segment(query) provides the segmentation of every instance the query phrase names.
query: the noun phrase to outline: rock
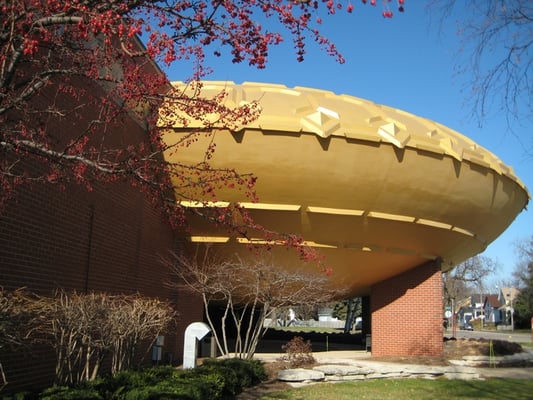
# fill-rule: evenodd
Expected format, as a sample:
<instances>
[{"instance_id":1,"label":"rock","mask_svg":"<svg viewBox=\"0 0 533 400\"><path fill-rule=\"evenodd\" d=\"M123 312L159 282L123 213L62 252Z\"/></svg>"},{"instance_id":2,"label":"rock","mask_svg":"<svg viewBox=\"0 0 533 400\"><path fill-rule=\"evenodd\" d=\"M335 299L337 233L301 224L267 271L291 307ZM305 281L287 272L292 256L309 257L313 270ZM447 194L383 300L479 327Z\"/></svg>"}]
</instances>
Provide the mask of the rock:
<instances>
[{"instance_id":1,"label":"rock","mask_svg":"<svg viewBox=\"0 0 533 400\"><path fill-rule=\"evenodd\" d=\"M469 365L467 361L463 360L450 360L448 361L451 365L458 366L467 366Z\"/></svg>"},{"instance_id":2,"label":"rock","mask_svg":"<svg viewBox=\"0 0 533 400\"><path fill-rule=\"evenodd\" d=\"M278 372L278 380L282 381L291 382L319 381L324 380L325 376L323 372L315 370L311 370L299 368L297 369L290 369L282 370Z\"/></svg>"},{"instance_id":3,"label":"rock","mask_svg":"<svg viewBox=\"0 0 533 400\"><path fill-rule=\"evenodd\" d=\"M345 375L347 376L339 375L326 375L325 378L326 381L336 382L349 381L363 380L367 379L365 375Z\"/></svg>"},{"instance_id":4,"label":"rock","mask_svg":"<svg viewBox=\"0 0 533 400\"><path fill-rule=\"evenodd\" d=\"M471 364L488 361L479 357L466 357L462 360L451 360L452 365L444 366L432 366L412 364L400 364L370 361L358 361L351 364L335 363L318 365L310 369L291 369L279 371L277 378L290 384L306 384L323 381L328 381L332 382L377 379L400 378L411 378L434 379L440 377L448 379L457 379L468 380L483 379L478 369ZM498 361L503 365L507 361L511 363L531 361L531 353L523 354L499 357Z\"/></svg>"},{"instance_id":5,"label":"rock","mask_svg":"<svg viewBox=\"0 0 533 400\"><path fill-rule=\"evenodd\" d=\"M315 370L323 372L326 376L331 375L345 376L354 375L367 375L371 373L376 372L372 369L363 367L346 365L320 365L313 368Z\"/></svg>"},{"instance_id":6,"label":"rock","mask_svg":"<svg viewBox=\"0 0 533 400\"><path fill-rule=\"evenodd\" d=\"M496 366L515 365L513 364L521 365L525 365L533 363L533 354L530 352L523 352L519 353L516 353L512 355L500 356L488 357L490 356L465 356L460 360L449 360L450 363L454 365L477 366Z\"/></svg>"},{"instance_id":7,"label":"rock","mask_svg":"<svg viewBox=\"0 0 533 400\"><path fill-rule=\"evenodd\" d=\"M464 380L477 380L481 379L479 374L477 373L471 373L451 372L446 372L443 376L447 379L453 380L455 379Z\"/></svg>"},{"instance_id":8,"label":"rock","mask_svg":"<svg viewBox=\"0 0 533 400\"><path fill-rule=\"evenodd\" d=\"M376 379L395 378L402 378L410 376L399 371L396 371L398 372L377 373L370 374L365 377L368 379Z\"/></svg>"}]
</instances>

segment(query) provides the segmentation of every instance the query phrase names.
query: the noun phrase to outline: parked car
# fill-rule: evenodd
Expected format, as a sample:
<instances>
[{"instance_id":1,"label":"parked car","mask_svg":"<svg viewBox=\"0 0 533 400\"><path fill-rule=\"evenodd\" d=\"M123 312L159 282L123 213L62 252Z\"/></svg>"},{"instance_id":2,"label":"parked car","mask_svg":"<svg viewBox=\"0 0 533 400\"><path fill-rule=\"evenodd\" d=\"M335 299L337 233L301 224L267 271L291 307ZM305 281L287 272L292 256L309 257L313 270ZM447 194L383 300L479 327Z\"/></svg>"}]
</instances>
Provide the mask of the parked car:
<instances>
[{"instance_id":1,"label":"parked car","mask_svg":"<svg viewBox=\"0 0 533 400\"><path fill-rule=\"evenodd\" d=\"M467 322L460 326L461 331L462 330L466 330L473 331L473 325L469 322Z\"/></svg>"}]
</instances>

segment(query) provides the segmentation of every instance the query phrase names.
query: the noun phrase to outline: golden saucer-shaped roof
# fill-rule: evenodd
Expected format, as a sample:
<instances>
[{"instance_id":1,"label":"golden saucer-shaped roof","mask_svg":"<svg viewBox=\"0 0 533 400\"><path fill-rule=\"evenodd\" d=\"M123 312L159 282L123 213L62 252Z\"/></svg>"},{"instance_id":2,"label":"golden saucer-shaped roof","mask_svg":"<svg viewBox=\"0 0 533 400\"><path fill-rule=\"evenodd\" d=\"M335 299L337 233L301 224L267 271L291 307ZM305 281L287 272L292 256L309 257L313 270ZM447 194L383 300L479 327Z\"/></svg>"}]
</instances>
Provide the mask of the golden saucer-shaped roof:
<instances>
[{"instance_id":1,"label":"golden saucer-shaped roof","mask_svg":"<svg viewBox=\"0 0 533 400\"><path fill-rule=\"evenodd\" d=\"M353 295L368 294L371 285L431 260L442 258L444 270L484 250L488 244L500 235L528 203L529 195L523 183L515 176L511 167L505 165L493 154L466 137L438 123L392 108L354 97L315 89L259 83L207 82L203 83L202 96L206 97L227 91L226 106L237 106L257 99L263 111L258 119L238 132L219 131L215 135L216 151L210 163L215 167L230 167L242 172L253 172L258 178L256 188L260 203L251 203L238 191L217 191L218 199L229 202L244 202L255 220L272 230L301 234L309 245L319 247L333 271L336 284L349 286ZM228 255L245 248L245 241L232 238L205 222L194 221L187 235L191 242L223 243ZM176 155L181 163L195 163L203 159L205 147L196 145ZM278 249L273 254L289 266L296 263L287 250ZM185 129L176 124L164 138L170 143Z\"/></svg>"}]
</instances>

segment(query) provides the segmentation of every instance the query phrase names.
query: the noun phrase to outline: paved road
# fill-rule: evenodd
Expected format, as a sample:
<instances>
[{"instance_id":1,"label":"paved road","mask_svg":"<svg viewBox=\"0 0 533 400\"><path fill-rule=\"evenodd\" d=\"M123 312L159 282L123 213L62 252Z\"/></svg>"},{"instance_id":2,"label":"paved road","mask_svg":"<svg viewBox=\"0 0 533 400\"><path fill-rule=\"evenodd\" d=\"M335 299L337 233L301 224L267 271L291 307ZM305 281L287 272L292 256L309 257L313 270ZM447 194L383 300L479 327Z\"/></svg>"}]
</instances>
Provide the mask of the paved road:
<instances>
[{"instance_id":1,"label":"paved road","mask_svg":"<svg viewBox=\"0 0 533 400\"><path fill-rule=\"evenodd\" d=\"M457 329L455 337L459 339L478 338L482 338L496 340L504 340L513 342L524 343L532 343L532 334L503 331L500 332L496 331L466 331ZM452 330L448 329L445 333L445 337L452 337Z\"/></svg>"}]
</instances>

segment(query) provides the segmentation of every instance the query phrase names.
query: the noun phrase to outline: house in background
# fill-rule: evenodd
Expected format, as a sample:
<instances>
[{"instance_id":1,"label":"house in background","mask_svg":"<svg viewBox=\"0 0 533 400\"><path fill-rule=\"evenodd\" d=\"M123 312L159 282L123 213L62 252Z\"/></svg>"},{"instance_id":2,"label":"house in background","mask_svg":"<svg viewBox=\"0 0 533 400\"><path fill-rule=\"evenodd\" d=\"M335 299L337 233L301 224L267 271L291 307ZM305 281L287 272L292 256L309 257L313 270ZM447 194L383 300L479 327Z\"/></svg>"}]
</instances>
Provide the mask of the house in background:
<instances>
[{"instance_id":1,"label":"house in background","mask_svg":"<svg viewBox=\"0 0 533 400\"><path fill-rule=\"evenodd\" d=\"M477 320L481 319L483 322L481 326L486 325L496 326L500 329L512 329L513 325L513 303L516 299L519 293L518 289L505 287L500 289L497 294L484 294L476 293L458 302L457 317L458 326L460 327L472 320Z\"/></svg>"},{"instance_id":2,"label":"house in background","mask_svg":"<svg viewBox=\"0 0 533 400\"><path fill-rule=\"evenodd\" d=\"M472 305L472 297L470 296L466 298L456 302L456 317L457 327L461 327L472 320L474 315L474 309Z\"/></svg>"},{"instance_id":3,"label":"house in background","mask_svg":"<svg viewBox=\"0 0 533 400\"><path fill-rule=\"evenodd\" d=\"M485 319L484 304L485 298L490 295L483 293L475 293L470 295L466 300L464 307L466 312L471 314L471 318L475 320L480 319Z\"/></svg>"},{"instance_id":4,"label":"house in background","mask_svg":"<svg viewBox=\"0 0 533 400\"><path fill-rule=\"evenodd\" d=\"M488 319L493 317L494 311L487 307L487 299L491 299L491 303L498 309L501 305L496 294L474 293L469 296L458 303L459 307L457 311L457 321L459 327L474 320L481 320L484 322L494 322Z\"/></svg>"},{"instance_id":5,"label":"house in background","mask_svg":"<svg viewBox=\"0 0 533 400\"><path fill-rule=\"evenodd\" d=\"M501 305L500 310L502 317L501 321L501 325L508 326L512 329L514 325L513 317L514 311L513 305L520 292L518 289L509 287L502 287L499 291L498 295Z\"/></svg>"},{"instance_id":6,"label":"house in background","mask_svg":"<svg viewBox=\"0 0 533 400\"><path fill-rule=\"evenodd\" d=\"M502 305L500 296L497 294L491 294L486 296L483 306L485 319L484 318L485 323L489 324L498 325L502 322L502 312L501 307Z\"/></svg>"}]
</instances>

